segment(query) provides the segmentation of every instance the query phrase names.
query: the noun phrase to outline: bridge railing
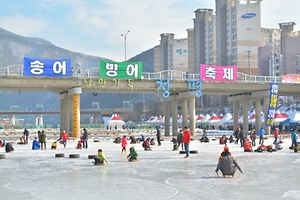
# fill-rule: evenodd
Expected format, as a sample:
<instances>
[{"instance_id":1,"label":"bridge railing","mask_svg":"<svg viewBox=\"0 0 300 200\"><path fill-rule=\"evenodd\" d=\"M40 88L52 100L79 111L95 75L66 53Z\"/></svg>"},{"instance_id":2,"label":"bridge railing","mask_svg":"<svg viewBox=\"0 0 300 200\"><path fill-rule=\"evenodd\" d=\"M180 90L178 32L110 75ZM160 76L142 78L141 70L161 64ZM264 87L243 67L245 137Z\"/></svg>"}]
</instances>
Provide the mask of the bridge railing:
<instances>
[{"instance_id":1,"label":"bridge railing","mask_svg":"<svg viewBox=\"0 0 300 200\"><path fill-rule=\"evenodd\" d=\"M169 78L172 80L188 80L186 79L196 80L200 79L200 75L198 74L186 74L186 72L184 72L176 70L163 70L165 71L155 72L143 72L142 75L142 79L152 80L156 80L159 77L163 79L165 79ZM238 72L237 74L237 78L238 82L282 82L282 81L281 77L271 76L250 76L247 74L242 73ZM0 68L0 76L23 76L23 65L19 64L20 65L12 65L2 68ZM99 78L99 67L95 67L97 68L92 68L84 70L73 72L72 73L72 77L82 77Z\"/></svg>"}]
</instances>

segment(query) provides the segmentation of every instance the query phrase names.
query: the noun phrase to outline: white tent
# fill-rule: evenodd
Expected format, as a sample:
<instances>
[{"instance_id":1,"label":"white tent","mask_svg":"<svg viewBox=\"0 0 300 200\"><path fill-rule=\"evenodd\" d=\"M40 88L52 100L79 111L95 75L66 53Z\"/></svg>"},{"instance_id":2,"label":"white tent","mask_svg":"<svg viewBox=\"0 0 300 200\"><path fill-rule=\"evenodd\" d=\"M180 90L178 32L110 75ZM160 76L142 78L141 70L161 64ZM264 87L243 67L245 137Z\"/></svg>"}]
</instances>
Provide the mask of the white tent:
<instances>
[{"instance_id":1,"label":"white tent","mask_svg":"<svg viewBox=\"0 0 300 200\"><path fill-rule=\"evenodd\" d=\"M205 117L206 116L199 114L201 115L197 116L196 120L196 124L200 123Z\"/></svg>"},{"instance_id":2,"label":"white tent","mask_svg":"<svg viewBox=\"0 0 300 200\"><path fill-rule=\"evenodd\" d=\"M215 115L217 114L213 114L209 120L207 120L207 123L211 124L215 124L219 122L220 120L218 116Z\"/></svg>"},{"instance_id":3,"label":"white tent","mask_svg":"<svg viewBox=\"0 0 300 200\"><path fill-rule=\"evenodd\" d=\"M157 124L155 125L159 125L164 124L165 120L165 117L163 116L164 117L160 116L159 116L155 123Z\"/></svg>"},{"instance_id":4,"label":"white tent","mask_svg":"<svg viewBox=\"0 0 300 200\"><path fill-rule=\"evenodd\" d=\"M110 127L112 130L116 128L118 129L122 129L123 126L125 126L125 122L122 120L121 120L116 114L112 116L109 120L105 121L104 126L105 127Z\"/></svg>"},{"instance_id":5,"label":"white tent","mask_svg":"<svg viewBox=\"0 0 300 200\"><path fill-rule=\"evenodd\" d=\"M227 121L232 119L232 115L230 113L226 113L224 117L217 123L222 124L224 125Z\"/></svg>"},{"instance_id":6,"label":"white tent","mask_svg":"<svg viewBox=\"0 0 300 200\"><path fill-rule=\"evenodd\" d=\"M204 119L200 121L197 121L197 123L203 123L208 121L211 117L209 114L206 114L204 117Z\"/></svg>"},{"instance_id":7,"label":"white tent","mask_svg":"<svg viewBox=\"0 0 300 200\"><path fill-rule=\"evenodd\" d=\"M157 123L156 122L158 118L157 116L152 116L145 122L151 124Z\"/></svg>"},{"instance_id":8,"label":"white tent","mask_svg":"<svg viewBox=\"0 0 300 200\"><path fill-rule=\"evenodd\" d=\"M294 112L292 114L291 119L294 121L300 122L300 113L298 111L294 110Z\"/></svg>"},{"instance_id":9,"label":"white tent","mask_svg":"<svg viewBox=\"0 0 300 200\"><path fill-rule=\"evenodd\" d=\"M277 124L278 124L283 121L286 120L286 116L285 118L282 114L281 116L281 113L278 111L277 110L274 116L274 123Z\"/></svg>"}]
</instances>

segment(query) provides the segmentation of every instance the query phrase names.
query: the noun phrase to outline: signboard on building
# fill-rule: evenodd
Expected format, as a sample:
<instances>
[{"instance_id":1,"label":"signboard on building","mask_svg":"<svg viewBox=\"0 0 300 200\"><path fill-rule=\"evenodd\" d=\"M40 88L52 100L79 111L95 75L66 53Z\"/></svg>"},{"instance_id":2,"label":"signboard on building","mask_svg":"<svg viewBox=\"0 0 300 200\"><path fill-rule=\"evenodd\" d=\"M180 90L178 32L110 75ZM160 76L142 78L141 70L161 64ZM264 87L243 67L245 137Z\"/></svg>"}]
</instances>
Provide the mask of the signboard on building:
<instances>
[{"instance_id":1,"label":"signboard on building","mask_svg":"<svg viewBox=\"0 0 300 200\"><path fill-rule=\"evenodd\" d=\"M105 61L101 60L100 66L100 70L99 74L100 78L113 78L122 79L120 78L129 79L140 79L142 75L142 62L117 62Z\"/></svg>"},{"instance_id":2,"label":"signboard on building","mask_svg":"<svg viewBox=\"0 0 300 200\"><path fill-rule=\"evenodd\" d=\"M247 14L243 14L242 17L243 18L252 18L256 16L256 14L254 13L245 13Z\"/></svg>"},{"instance_id":3,"label":"signboard on building","mask_svg":"<svg viewBox=\"0 0 300 200\"><path fill-rule=\"evenodd\" d=\"M285 83L300 83L300 75L282 75L282 82Z\"/></svg>"},{"instance_id":4,"label":"signboard on building","mask_svg":"<svg viewBox=\"0 0 300 200\"><path fill-rule=\"evenodd\" d=\"M236 82L237 80L237 67L235 66L217 66L202 64L200 64L200 79L204 81L210 81L229 82Z\"/></svg>"},{"instance_id":5,"label":"signboard on building","mask_svg":"<svg viewBox=\"0 0 300 200\"><path fill-rule=\"evenodd\" d=\"M71 70L70 59L52 60L45 59L31 58L24 57L24 62L23 75L26 76L44 76L59 77L63 77L61 76L67 77L71 75Z\"/></svg>"}]
</instances>

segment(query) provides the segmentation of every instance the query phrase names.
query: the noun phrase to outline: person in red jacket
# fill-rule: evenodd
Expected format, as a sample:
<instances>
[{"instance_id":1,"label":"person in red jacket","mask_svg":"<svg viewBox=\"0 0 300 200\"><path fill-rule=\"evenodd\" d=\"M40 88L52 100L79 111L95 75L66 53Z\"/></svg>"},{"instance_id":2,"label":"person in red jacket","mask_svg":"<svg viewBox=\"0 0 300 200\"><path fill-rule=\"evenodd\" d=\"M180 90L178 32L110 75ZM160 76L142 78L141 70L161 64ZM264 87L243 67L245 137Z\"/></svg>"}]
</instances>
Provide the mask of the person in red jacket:
<instances>
[{"instance_id":1,"label":"person in red jacket","mask_svg":"<svg viewBox=\"0 0 300 200\"><path fill-rule=\"evenodd\" d=\"M190 131L188 127L185 127L184 130L183 135L182 142L184 145L184 147L186 155L184 158L189 158L190 151L189 150L189 146L191 139L191 135Z\"/></svg>"},{"instance_id":2,"label":"person in red jacket","mask_svg":"<svg viewBox=\"0 0 300 200\"><path fill-rule=\"evenodd\" d=\"M64 130L61 137L62 141L62 144L64 145L64 149L66 147L67 141L69 137L68 133Z\"/></svg>"},{"instance_id":3,"label":"person in red jacket","mask_svg":"<svg viewBox=\"0 0 300 200\"><path fill-rule=\"evenodd\" d=\"M250 140L248 139L246 139L244 145L244 152L252 152L253 150L252 151L252 146Z\"/></svg>"}]
</instances>

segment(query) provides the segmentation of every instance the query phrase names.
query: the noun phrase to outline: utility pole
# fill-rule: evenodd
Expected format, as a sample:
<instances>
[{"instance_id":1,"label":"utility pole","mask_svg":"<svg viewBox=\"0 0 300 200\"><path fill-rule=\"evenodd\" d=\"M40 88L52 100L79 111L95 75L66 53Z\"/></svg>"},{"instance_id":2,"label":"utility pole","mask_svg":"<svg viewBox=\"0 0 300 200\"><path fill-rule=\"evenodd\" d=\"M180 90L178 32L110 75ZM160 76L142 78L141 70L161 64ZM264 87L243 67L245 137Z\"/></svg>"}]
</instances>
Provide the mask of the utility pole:
<instances>
[{"instance_id":1,"label":"utility pole","mask_svg":"<svg viewBox=\"0 0 300 200\"><path fill-rule=\"evenodd\" d=\"M130 31L128 30L126 31L122 34L121 35L123 38L124 36L124 42L125 56L125 62L127 62L126 51L126 44L127 36Z\"/></svg>"}]
</instances>

